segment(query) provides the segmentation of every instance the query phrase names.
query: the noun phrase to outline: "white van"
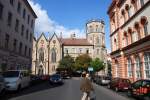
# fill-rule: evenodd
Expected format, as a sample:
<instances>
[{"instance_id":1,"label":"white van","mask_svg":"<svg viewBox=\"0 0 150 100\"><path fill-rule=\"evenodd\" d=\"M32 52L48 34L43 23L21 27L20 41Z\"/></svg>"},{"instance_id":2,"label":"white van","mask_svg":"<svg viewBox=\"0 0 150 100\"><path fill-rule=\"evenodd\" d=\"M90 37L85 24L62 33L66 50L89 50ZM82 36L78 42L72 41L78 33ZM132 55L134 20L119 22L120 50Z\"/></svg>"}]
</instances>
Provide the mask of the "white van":
<instances>
[{"instance_id":1,"label":"white van","mask_svg":"<svg viewBox=\"0 0 150 100\"><path fill-rule=\"evenodd\" d=\"M13 90L14 91L19 90L28 86L29 86L30 82L30 76L28 72L29 71L21 70L10 70L12 71L8 71L4 73L3 74L6 84L6 90L11 90L9 91Z\"/></svg>"}]
</instances>

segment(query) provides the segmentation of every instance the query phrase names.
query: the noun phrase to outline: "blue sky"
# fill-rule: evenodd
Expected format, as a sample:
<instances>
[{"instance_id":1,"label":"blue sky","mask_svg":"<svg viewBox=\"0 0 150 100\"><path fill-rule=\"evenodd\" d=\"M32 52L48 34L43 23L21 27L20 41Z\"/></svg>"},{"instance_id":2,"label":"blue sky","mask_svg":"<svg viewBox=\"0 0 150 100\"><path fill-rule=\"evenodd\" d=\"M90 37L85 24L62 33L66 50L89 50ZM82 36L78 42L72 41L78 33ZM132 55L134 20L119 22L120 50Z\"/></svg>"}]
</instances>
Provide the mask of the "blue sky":
<instances>
[{"instance_id":1,"label":"blue sky","mask_svg":"<svg viewBox=\"0 0 150 100\"><path fill-rule=\"evenodd\" d=\"M106 42L106 46L110 51L109 26L109 19L107 13L108 8L112 0L29 0L31 5L37 14L38 16L38 18L36 22L37 25L35 27L35 32L39 34L39 33L43 32L47 33L48 32L52 33L55 31L59 36L59 34L62 30L64 37L69 37L71 33L75 32L76 33L78 37L84 37L85 35L85 24L88 20L93 19L103 19L105 22L105 30L106 34L105 38ZM49 34L45 34L48 36L49 36Z\"/></svg>"}]
</instances>

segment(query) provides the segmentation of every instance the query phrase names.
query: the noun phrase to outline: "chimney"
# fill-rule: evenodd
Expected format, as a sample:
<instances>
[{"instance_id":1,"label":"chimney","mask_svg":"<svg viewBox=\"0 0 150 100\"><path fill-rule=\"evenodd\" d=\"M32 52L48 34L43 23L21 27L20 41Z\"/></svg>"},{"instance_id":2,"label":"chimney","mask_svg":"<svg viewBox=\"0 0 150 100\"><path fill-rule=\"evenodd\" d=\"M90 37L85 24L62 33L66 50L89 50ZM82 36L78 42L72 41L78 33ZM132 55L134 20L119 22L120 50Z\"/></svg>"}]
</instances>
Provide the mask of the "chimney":
<instances>
[{"instance_id":1,"label":"chimney","mask_svg":"<svg viewBox=\"0 0 150 100\"><path fill-rule=\"evenodd\" d=\"M71 39L75 39L76 37L75 33L71 34Z\"/></svg>"}]
</instances>

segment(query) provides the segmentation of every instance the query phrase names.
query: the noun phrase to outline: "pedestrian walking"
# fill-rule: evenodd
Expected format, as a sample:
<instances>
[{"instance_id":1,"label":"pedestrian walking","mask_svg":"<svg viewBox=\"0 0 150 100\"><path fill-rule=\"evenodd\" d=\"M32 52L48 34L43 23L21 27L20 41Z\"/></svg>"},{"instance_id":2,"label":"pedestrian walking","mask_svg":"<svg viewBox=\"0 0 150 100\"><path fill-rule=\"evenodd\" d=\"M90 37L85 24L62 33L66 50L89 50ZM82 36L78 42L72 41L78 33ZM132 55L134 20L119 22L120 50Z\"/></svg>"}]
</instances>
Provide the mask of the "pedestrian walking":
<instances>
[{"instance_id":1,"label":"pedestrian walking","mask_svg":"<svg viewBox=\"0 0 150 100\"><path fill-rule=\"evenodd\" d=\"M90 97L90 92L94 91L94 89L92 83L89 78L89 74L84 73L83 76L83 78L81 82L80 89L82 91L83 95L81 100L91 100Z\"/></svg>"}]
</instances>

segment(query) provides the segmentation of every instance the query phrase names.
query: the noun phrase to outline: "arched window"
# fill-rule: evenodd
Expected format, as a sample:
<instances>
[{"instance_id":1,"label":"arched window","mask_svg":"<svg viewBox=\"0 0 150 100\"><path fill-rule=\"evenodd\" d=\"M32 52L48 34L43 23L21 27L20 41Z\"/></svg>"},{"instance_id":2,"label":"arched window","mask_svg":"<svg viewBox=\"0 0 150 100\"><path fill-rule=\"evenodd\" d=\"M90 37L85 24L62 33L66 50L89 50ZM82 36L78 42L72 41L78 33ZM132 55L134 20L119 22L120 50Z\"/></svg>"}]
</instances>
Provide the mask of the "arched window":
<instances>
[{"instance_id":1,"label":"arched window","mask_svg":"<svg viewBox=\"0 0 150 100\"><path fill-rule=\"evenodd\" d=\"M133 74L132 73L132 62L130 58L128 58L127 63L127 73L128 77L132 78Z\"/></svg>"},{"instance_id":2,"label":"arched window","mask_svg":"<svg viewBox=\"0 0 150 100\"><path fill-rule=\"evenodd\" d=\"M98 29L98 25L96 25L95 29L96 27L95 32L99 32Z\"/></svg>"},{"instance_id":3,"label":"arched window","mask_svg":"<svg viewBox=\"0 0 150 100\"><path fill-rule=\"evenodd\" d=\"M96 37L96 43L99 44L100 42L100 38L98 37L100 36Z\"/></svg>"},{"instance_id":4,"label":"arched window","mask_svg":"<svg viewBox=\"0 0 150 100\"><path fill-rule=\"evenodd\" d=\"M90 26L89 27L90 32L93 32L93 28L94 27Z\"/></svg>"},{"instance_id":5,"label":"arched window","mask_svg":"<svg viewBox=\"0 0 150 100\"><path fill-rule=\"evenodd\" d=\"M141 8L144 4L144 0L140 0L140 2Z\"/></svg>"},{"instance_id":6,"label":"arched window","mask_svg":"<svg viewBox=\"0 0 150 100\"><path fill-rule=\"evenodd\" d=\"M140 27L138 22L135 22L134 29L135 27L138 37L139 40L141 38L141 34L140 30L141 32Z\"/></svg>"},{"instance_id":7,"label":"arched window","mask_svg":"<svg viewBox=\"0 0 150 100\"><path fill-rule=\"evenodd\" d=\"M134 11L137 11L137 0L131 0L131 4L133 5L134 9Z\"/></svg>"},{"instance_id":8,"label":"arched window","mask_svg":"<svg viewBox=\"0 0 150 100\"><path fill-rule=\"evenodd\" d=\"M141 19L141 23L143 26L143 28L145 36L147 36L149 34L148 31L148 24L147 17L143 16Z\"/></svg>"},{"instance_id":9,"label":"arched window","mask_svg":"<svg viewBox=\"0 0 150 100\"><path fill-rule=\"evenodd\" d=\"M137 79L141 78L141 68L140 59L141 58L137 57L135 59L135 64L136 74L136 78L139 78Z\"/></svg>"},{"instance_id":10,"label":"arched window","mask_svg":"<svg viewBox=\"0 0 150 100\"><path fill-rule=\"evenodd\" d=\"M123 24L126 20L124 8L121 12L123 19Z\"/></svg>"},{"instance_id":11,"label":"arched window","mask_svg":"<svg viewBox=\"0 0 150 100\"><path fill-rule=\"evenodd\" d=\"M132 34L132 43L136 42L138 39L138 35L136 31L133 31Z\"/></svg>"},{"instance_id":12,"label":"arched window","mask_svg":"<svg viewBox=\"0 0 150 100\"><path fill-rule=\"evenodd\" d=\"M131 16L130 12L130 8L128 4L126 4L125 8L127 12L128 16L129 19Z\"/></svg>"},{"instance_id":13,"label":"arched window","mask_svg":"<svg viewBox=\"0 0 150 100\"><path fill-rule=\"evenodd\" d=\"M124 32L124 43L126 47L128 44L128 39L127 32Z\"/></svg>"},{"instance_id":14,"label":"arched window","mask_svg":"<svg viewBox=\"0 0 150 100\"><path fill-rule=\"evenodd\" d=\"M40 48L39 51L39 62L44 62L44 48Z\"/></svg>"},{"instance_id":15,"label":"arched window","mask_svg":"<svg viewBox=\"0 0 150 100\"><path fill-rule=\"evenodd\" d=\"M56 51L54 47L51 51L51 59L52 63L55 63L56 61Z\"/></svg>"},{"instance_id":16,"label":"arched window","mask_svg":"<svg viewBox=\"0 0 150 100\"><path fill-rule=\"evenodd\" d=\"M150 53L145 53L144 56L144 61L145 69L144 67L145 71L145 78L150 78Z\"/></svg>"}]
</instances>

